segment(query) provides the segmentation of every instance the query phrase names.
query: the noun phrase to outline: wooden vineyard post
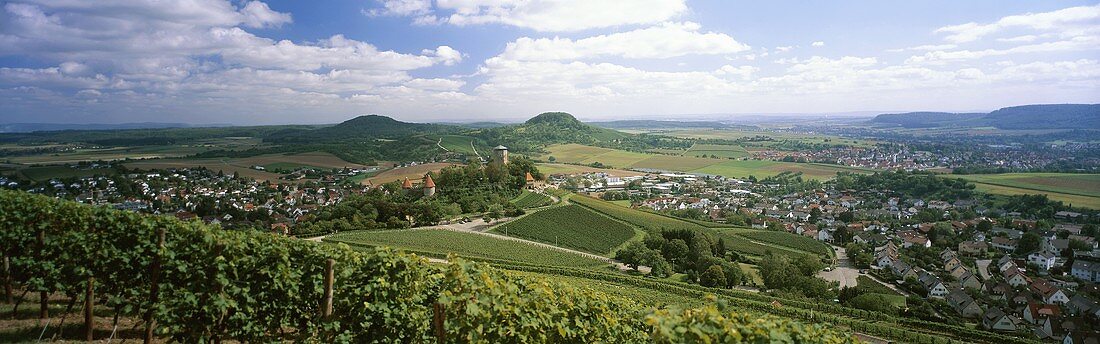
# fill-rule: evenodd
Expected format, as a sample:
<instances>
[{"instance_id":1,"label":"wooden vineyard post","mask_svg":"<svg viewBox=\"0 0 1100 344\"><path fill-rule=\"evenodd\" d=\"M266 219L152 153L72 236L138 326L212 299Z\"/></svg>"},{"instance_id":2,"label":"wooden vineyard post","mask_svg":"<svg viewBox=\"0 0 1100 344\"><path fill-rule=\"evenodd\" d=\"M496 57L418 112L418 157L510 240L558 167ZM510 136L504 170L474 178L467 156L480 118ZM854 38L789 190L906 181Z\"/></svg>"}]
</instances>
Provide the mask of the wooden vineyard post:
<instances>
[{"instance_id":1,"label":"wooden vineyard post","mask_svg":"<svg viewBox=\"0 0 1100 344\"><path fill-rule=\"evenodd\" d=\"M48 307L48 303L49 293L45 291L40 291L40 311L39 318L44 319L48 318L49 314ZM37 233L37 238L38 250L39 258L42 258L45 247L44 241L45 239L45 234L44 230L39 229Z\"/></svg>"},{"instance_id":2,"label":"wooden vineyard post","mask_svg":"<svg viewBox=\"0 0 1100 344\"><path fill-rule=\"evenodd\" d=\"M445 321L445 307L442 303L437 302L433 304L433 314L432 325L433 331L438 343L445 343L445 335L446 335L444 327Z\"/></svg>"},{"instance_id":3,"label":"wooden vineyard post","mask_svg":"<svg viewBox=\"0 0 1100 344\"><path fill-rule=\"evenodd\" d=\"M150 267L150 279L151 283L150 290L150 303L149 308L144 315L145 328L144 339L144 344L149 344L152 342L155 325L154 312L158 301L159 283L159 278L161 266L161 261L160 254L164 247L165 243L165 229L160 227L157 231L157 250Z\"/></svg>"},{"instance_id":4,"label":"wooden vineyard post","mask_svg":"<svg viewBox=\"0 0 1100 344\"><path fill-rule=\"evenodd\" d=\"M331 318L333 311L333 297L334 273L335 259L327 259L325 264L324 287L324 293L321 307L322 319L327 321Z\"/></svg>"},{"instance_id":5,"label":"wooden vineyard post","mask_svg":"<svg viewBox=\"0 0 1100 344\"><path fill-rule=\"evenodd\" d=\"M6 253L4 253L2 259L4 279L5 297L6 303L10 304L14 304L13 294L13 290L10 264L10 260Z\"/></svg>"},{"instance_id":6,"label":"wooden vineyard post","mask_svg":"<svg viewBox=\"0 0 1100 344\"><path fill-rule=\"evenodd\" d=\"M89 277L87 281L87 285L84 306L85 336L87 341L93 341L94 333L94 314L93 310L94 306L94 289L95 277Z\"/></svg>"}]
</instances>

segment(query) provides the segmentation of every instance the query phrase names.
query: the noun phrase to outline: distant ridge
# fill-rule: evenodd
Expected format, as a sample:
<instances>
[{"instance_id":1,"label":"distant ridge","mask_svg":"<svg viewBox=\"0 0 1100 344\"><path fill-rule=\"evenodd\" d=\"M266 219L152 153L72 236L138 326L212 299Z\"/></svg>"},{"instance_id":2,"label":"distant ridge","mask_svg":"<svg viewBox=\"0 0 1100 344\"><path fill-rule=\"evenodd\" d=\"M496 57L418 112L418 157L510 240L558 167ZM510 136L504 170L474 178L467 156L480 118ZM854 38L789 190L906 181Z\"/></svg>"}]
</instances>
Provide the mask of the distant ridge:
<instances>
[{"instance_id":1,"label":"distant ridge","mask_svg":"<svg viewBox=\"0 0 1100 344\"><path fill-rule=\"evenodd\" d=\"M377 115L364 115L356 117L335 125L312 130L292 129L276 133L269 136L272 141L289 142L328 142L352 139L383 138L395 138L434 132L446 132L457 131L460 127L438 124L412 123L399 121L387 116Z\"/></svg>"},{"instance_id":2,"label":"distant ridge","mask_svg":"<svg viewBox=\"0 0 1100 344\"><path fill-rule=\"evenodd\" d=\"M1043 104L1041 105L1028 105L1003 108L989 113L916 112L893 114L880 114L868 122L872 124L910 128L963 127L993 127L1001 129L1100 129L1100 104Z\"/></svg>"},{"instance_id":3,"label":"distant ridge","mask_svg":"<svg viewBox=\"0 0 1100 344\"><path fill-rule=\"evenodd\" d=\"M0 133L25 133L42 131L83 130L112 130L135 129L153 129L176 128L215 127L228 127L233 125L227 124L202 124L198 125L182 123L139 122L141 123L95 124L44 123L18 123L0 124Z\"/></svg>"}]
</instances>

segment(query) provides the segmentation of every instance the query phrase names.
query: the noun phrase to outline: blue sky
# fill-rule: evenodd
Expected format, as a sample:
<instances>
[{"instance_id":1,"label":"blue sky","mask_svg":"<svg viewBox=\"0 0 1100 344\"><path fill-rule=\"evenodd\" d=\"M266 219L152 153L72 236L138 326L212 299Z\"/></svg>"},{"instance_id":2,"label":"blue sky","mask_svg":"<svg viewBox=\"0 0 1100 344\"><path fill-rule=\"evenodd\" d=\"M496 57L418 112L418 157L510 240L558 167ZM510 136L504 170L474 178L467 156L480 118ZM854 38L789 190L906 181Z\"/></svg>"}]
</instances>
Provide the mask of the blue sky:
<instances>
[{"instance_id":1,"label":"blue sky","mask_svg":"<svg viewBox=\"0 0 1100 344\"><path fill-rule=\"evenodd\" d=\"M1100 3L1081 1L934 1L908 2L856 1L484 0L231 1L227 0L62 2L43 0L0 1L0 122L74 122L78 123L167 122L253 124L338 122L362 114L378 113L409 121L520 120L545 111L568 111L583 119L652 118L697 118L701 114L835 113L866 111L973 111L1033 103L1097 103L1100 96Z\"/></svg>"}]
</instances>

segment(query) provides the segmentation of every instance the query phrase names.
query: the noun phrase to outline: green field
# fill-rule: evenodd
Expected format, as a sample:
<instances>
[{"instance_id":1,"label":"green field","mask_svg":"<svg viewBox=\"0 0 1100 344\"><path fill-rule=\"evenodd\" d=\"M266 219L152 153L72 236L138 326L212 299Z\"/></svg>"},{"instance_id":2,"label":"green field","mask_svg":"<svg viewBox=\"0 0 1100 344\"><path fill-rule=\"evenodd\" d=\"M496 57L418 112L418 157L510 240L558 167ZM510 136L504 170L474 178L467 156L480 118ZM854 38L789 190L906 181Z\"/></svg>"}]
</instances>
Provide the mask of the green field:
<instances>
[{"instance_id":1,"label":"green field","mask_svg":"<svg viewBox=\"0 0 1100 344\"><path fill-rule=\"evenodd\" d=\"M610 255L613 250L634 237L635 233L633 229L628 226L596 213L586 208L576 205L567 205L538 211L515 220L493 228L492 232L515 237L552 244L601 255Z\"/></svg>"},{"instance_id":2,"label":"green field","mask_svg":"<svg viewBox=\"0 0 1100 344\"><path fill-rule=\"evenodd\" d=\"M649 158L651 154L638 153L612 149L574 144L567 144L551 146L547 148L549 153L539 157L539 159L549 161L549 157L554 157L555 162L564 163L587 164L599 163L605 166L620 168L626 168L631 166L638 162Z\"/></svg>"},{"instance_id":3,"label":"green field","mask_svg":"<svg viewBox=\"0 0 1100 344\"><path fill-rule=\"evenodd\" d=\"M979 190L990 193L1011 195L1018 194L1045 194L1051 199L1065 202L1078 206L1100 209L1100 174L1044 173L1007 173L1005 174L947 175L944 177L955 178L963 178L975 183Z\"/></svg>"},{"instance_id":4,"label":"green field","mask_svg":"<svg viewBox=\"0 0 1100 344\"><path fill-rule=\"evenodd\" d=\"M476 139L468 136L452 135L445 135L441 137L440 145L449 151L463 154L474 155L475 153L473 145ZM477 152L483 154L486 152Z\"/></svg>"},{"instance_id":5,"label":"green field","mask_svg":"<svg viewBox=\"0 0 1100 344\"><path fill-rule=\"evenodd\" d=\"M520 208L533 208L548 205L552 203L552 199L545 195L524 190L521 194L511 201L515 205Z\"/></svg>"},{"instance_id":6,"label":"green field","mask_svg":"<svg viewBox=\"0 0 1100 344\"><path fill-rule=\"evenodd\" d=\"M719 237L724 239L727 248L738 253L755 258L763 257L767 251L795 258L808 254L820 255L824 258L830 257L828 247L811 239L784 232L758 234L763 231L744 228L734 228L730 229L711 227L659 214L647 212L622 206L585 196L577 195L570 198L570 201L584 206L611 217L651 232L658 232L665 229L683 229L715 234ZM751 235L762 239L749 239Z\"/></svg>"},{"instance_id":7,"label":"green field","mask_svg":"<svg viewBox=\"0 0 1100 344\"><path fill-rule=\"evenodd\" d=\"M807 237L786 232L762 230L747 230L735 232L737 235L742 236L754 241L766 244L784 247L800 251L807 252L828 257L832 257L832 249L827 245L819 241Z\"/></svg>"},{"instance_id":8,"label":"green field","mask_svg":"<svg viewBox=\"0 0 1100 344\"><path fill-rule=\"evenodd\" d=\"M749 157L752 155L741 146L731 145L699 144L695 144L687 151L681 155L697 157L701 155L706 157L729 158L736 158Z\"/></svg>"},{"instance_id":9,"label":"green field","mask_svg":"<svg viewBox=\"0 0 1100 344\"><path fill-rule=\"evenodd\" d=\"M743 178L751 175L760 178L774 176L784 172L802 172L805 178L824 180L834 178L837 172L847 172L870 173L870 170L844 166L810 163L796 163L760 160L729 160L694 170L689 172L710 174L738 178Z\"/></svg>"},{"instance_id":10,"label":"green field","mask_svg":"<svg viewBox=\"0 0 1100 344\"><path fill-rule=\"evenodd\" d=\"M760 178L777 175L783 172L802 172L806 178L823 180L832 178L840 171L868 173L869 170L844 166L810 163L798 163L758 160L731 160L727 158L740 154L747 154L743 147L724 145L695 145L704 151L715 153L720 149L726 157L718 158L698 158L690 151L677 155L640 153L573 144L548 146L549 153L538 158L547 161L552 155L557 162L568 163L590 164L596 162L618 168L647 169L709 174L737 178L743 178L751 175Z\"/></svg>"},{"instance_id":11,"label":"green field","mask_svg":"<svg viewBox=\"0 0 1100 344\"><path fill-rule=\"evenodd\" d=\"M452 253L469 259L513 262L536 265L574 267L583 268L599 268L607 265L603 262L578 255L516 241L500 239L480 234L433 229L413 229L409 230L375 231L358 231L335 234L325 238L325 242L336 243L344 243L355 246L386 246L422 254L442 257Z\"/></svg>"},{"instance_id":12,"label":"green field","mask_svg":"<svg viewBox=\"0 0 1100 344\"><path fill-rule=\"evenodd\" d=\"M40 166L17 169L18 173L29 179L36 181L44 181L56 178L74 178L88 177L96 175L112 175L116 173L116 170L109 168L76 168L63 165L50 165L48 166Z\"/></svg>"}]
</instances>

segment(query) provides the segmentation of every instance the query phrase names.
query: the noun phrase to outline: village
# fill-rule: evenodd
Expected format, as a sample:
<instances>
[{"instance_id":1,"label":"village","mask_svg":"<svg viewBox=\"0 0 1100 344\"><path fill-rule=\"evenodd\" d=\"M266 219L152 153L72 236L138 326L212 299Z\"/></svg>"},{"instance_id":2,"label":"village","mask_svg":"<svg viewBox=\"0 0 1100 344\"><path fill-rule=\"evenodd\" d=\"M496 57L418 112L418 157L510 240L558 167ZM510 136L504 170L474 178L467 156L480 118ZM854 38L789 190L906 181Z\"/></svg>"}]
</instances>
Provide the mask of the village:
<instances>
[{"instance_id":1,"label":"village","mask_svg":"<svg viewBox=\"0 0 1100 344\"><path fill-rule=\"evenodd\" d=\"M821 276L866 276L888 283L899 291L926 299L941 315L957 318L991 330L1024 334L1048 340L1071 340L1075 333L1094 330L1100 316L1100 251L1097 244L1098 229L1088 221L1098 214L1064 210L1047 215L1000 209L980 200L907 197L896 191L878 188L842 188L834 181L803 180L800 174L787 173L760 179L754 177L742 179L700 174L646 171L630 176L614 176L607 173L549 174L545 185L597 196L626 206L682 217L767 230L784 231L823 241L842 253L828 270L841 272ZM314 175L312 180L274 183L197 168L139 171L116 175L54 180L29 191L132 211L174 216L182 220L197 220L230 228L252 228L286 234L322 207L336 205L348 196L370 190L370 186L340 181L356 171L287 171L289 176ZM434 183L427 177L421 183L427 196L434 192ZM0 184L17 188L13 180L3 179ZM407 178L401 186L407 190L414 186Z\"/></svg>"},{"instance_id":2,"label":"village","mask_svg":"<svg viewBox=\"0 0 1100 344\"><path fill-rule=\"evenodd\" d=\"M790 192L791 186L771 182L785 178L757 181L694 174L656 173L620 178L602 172L571 175L551 175L550 184L594 195L629 206L672 215L794 233L828 243L838 252L846 251L846 261L837 261L835 267L891 283L894 288L928 300L941 313L993 331L1011 332L1044 339L1072 343L1074 335L1082 336L1100 325L1100 250L1097 245L1098 228L1085 222L1098 214L1062 210L1046 216L988 207L985 203L970 199L903 198L890 190L860 189L837 189L835 183L801 183L802 190Z\"/></svg>"}]
</instances>

